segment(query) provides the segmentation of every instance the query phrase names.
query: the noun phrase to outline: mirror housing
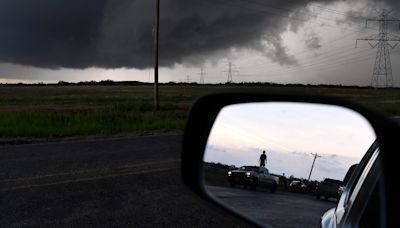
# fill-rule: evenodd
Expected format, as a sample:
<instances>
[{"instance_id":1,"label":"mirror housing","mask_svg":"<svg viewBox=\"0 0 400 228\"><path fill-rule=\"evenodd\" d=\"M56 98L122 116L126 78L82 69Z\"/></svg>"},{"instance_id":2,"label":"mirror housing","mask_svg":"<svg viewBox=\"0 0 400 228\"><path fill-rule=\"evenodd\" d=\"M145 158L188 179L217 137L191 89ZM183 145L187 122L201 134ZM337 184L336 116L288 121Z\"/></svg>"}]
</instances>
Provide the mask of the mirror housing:
<instances>
[{"instance_id":1,"label":"mirror housing","mask_svg":"<svg viewBox=\"0 0 400 228\"><path fill-rule=\"evenodd\" d=\"M261 225L223 206L208 195L204 187L203 164L203 156L207 142L208 137L214 122L220 110L224 107L228 105L253 102L296 102L333 105L340 106L353 110L360 114L368 120L375 131L379 144L383 169L382 171L384 179L386 216L385 214L386 226L391 227L398 223L396 218L400 200L396 189L395 182L386 180L390 180L392 176L398 171L395 157L399 147L398 142L398 138L400 134L400 127L398 123L382 114L359 105L336 97L316 96L311 96L295 93L291 94L285 91L285 93L245 92L229 92L207 95L197 100L191 109L184 135L182 151L182 174L183 182L198 195L204 199L217 205L256 226Z\"/></svg>"}]
</instances>

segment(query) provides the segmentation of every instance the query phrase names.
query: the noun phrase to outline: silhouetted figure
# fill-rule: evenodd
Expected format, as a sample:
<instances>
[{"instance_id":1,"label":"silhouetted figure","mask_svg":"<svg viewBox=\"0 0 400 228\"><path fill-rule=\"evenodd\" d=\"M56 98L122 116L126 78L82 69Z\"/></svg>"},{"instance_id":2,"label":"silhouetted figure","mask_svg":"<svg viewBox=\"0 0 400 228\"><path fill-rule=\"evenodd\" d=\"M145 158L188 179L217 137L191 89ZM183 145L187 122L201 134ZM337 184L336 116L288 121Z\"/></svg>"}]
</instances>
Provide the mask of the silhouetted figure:
<instances>
[{"instance_id":1,"label":"silhouetted figure","mask_svg":"<svg viewBox=\"0 0 400 228\"><path fill-rule=\"evenodd\" d=\"M265 167L265 166L267 159L267 155L265 153L265 149L262 154L261 154L259 159L260 163L260 167Z\"/></svg>"}]
</instances>

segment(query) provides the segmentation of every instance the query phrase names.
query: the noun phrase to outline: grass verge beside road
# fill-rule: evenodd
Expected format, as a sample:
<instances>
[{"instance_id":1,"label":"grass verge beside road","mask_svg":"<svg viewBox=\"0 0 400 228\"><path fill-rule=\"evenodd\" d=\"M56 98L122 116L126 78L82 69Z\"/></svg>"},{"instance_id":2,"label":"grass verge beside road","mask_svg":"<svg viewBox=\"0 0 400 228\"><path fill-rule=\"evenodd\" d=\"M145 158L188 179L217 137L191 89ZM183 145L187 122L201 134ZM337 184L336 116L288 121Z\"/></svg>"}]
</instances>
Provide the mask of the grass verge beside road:
<instances>
[{"instance_id":1,"label":"grass verge beside road","mask_svg":"<svg viewBox=\"0 0 400 228\"><path fill-rule=\"evenodd\" d=\"M151 111L142 112L132 111L126 111L110 108L111 109L84 111L74 113L70 112L54 112L32 111L6 111L0 112L0 137L60 137L82 135L92 135L101 134L108 135L120 133L139 132L143 132L161 129L181 129L184 127L185 119L184 113L176 111L164 111L159 113L155 113Z\"/></svg>"},{"instance_id":2,"label":"grass verge beside road","mask_svg":"<svg viewBox=\"0 0 400 228\"><path fill-rule=\"evenodd\" d=\"M160 85L161 111L153 112L153 87L149 85L26 85L0 85L0 138L26 137L41 138L55 138L73 136L102 135L111 135L125 133L138 133L156 131L161 129L182 130L185 124L188 110L192 102L199 96L207 92L219 92L232 89L242 89L266 91L284 89L291 89L298 92L319 95L332 95L355 101L390 115L400 115L400 89L378 89L351 87L305 86L293 85L289 86L262 84L252 84L210 85L181 84L171 85Z\"/></svg>"}]
</instances>

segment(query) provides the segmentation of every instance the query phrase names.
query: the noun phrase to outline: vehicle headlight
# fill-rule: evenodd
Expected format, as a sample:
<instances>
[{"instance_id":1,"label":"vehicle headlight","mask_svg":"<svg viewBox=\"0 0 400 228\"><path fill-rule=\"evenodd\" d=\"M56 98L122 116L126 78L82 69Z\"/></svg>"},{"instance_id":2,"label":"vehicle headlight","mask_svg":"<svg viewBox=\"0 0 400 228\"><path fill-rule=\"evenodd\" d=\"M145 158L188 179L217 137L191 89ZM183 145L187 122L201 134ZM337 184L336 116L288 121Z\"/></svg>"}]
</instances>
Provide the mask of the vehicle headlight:
<instances>
[{"instance_id":1,"label":"vehicle headlight","mask_svg":"<svg viewBox=\"0 0 400 228\"><path fill-rule=\"evenodd\" d=\"M246 172L245 174L246 176L250 176L252 174L250 172Z\"/></svg>"},{"instance_id":2,"label":"vehicle headlight","mask_svg":"<svg viewBox=\"0 0 400 228\"><path fill-rule=\"evenodd\" d=\"M228 176L229 176L233 173L231 171L228 171Z\"/></svg>"}]
</instances>

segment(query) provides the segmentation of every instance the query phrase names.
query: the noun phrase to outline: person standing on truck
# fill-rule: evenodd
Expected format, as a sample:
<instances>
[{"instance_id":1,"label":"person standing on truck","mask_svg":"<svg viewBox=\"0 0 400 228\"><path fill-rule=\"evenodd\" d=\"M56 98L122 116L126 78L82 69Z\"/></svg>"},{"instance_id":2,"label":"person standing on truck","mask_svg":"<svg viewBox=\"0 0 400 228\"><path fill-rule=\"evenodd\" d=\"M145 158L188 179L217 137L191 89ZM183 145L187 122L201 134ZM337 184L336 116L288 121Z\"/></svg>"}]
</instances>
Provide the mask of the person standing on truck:
<instances>
[{"instance_id":1,"label":"person standing on truck","mask_svg":"<svg viewBox=\"0 0 400 228\"><path fill-rule=\"evenodd\" d=\"M267 161L267 155L265 153L265 149L262 154L261 154L259 159L260 165L260 167L265 167L265 165Z\"/></svg>"}]
</instances>

